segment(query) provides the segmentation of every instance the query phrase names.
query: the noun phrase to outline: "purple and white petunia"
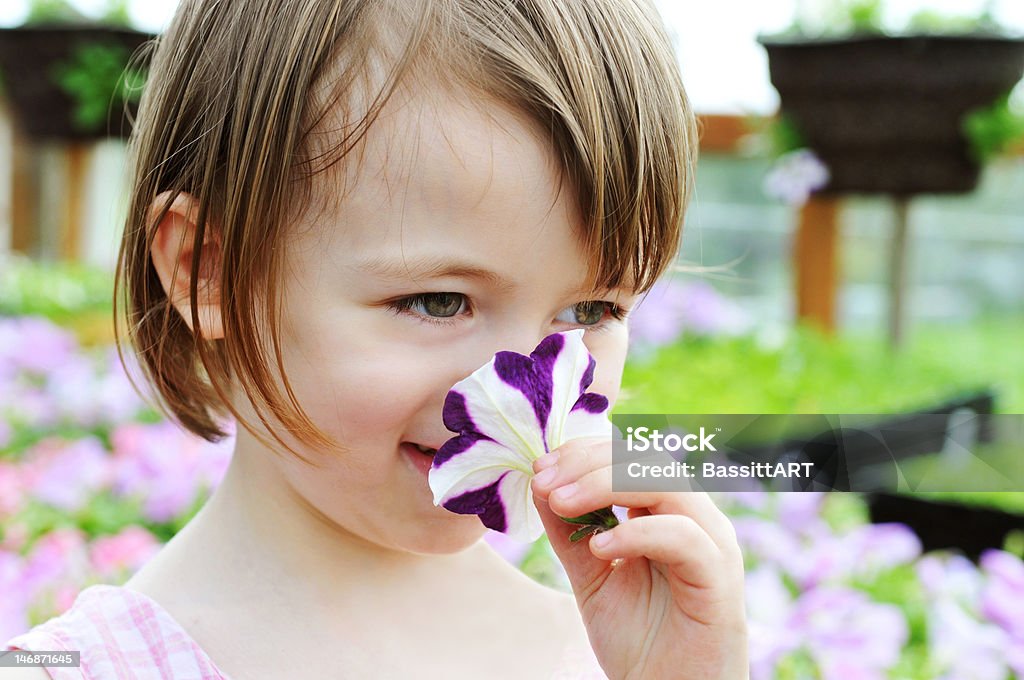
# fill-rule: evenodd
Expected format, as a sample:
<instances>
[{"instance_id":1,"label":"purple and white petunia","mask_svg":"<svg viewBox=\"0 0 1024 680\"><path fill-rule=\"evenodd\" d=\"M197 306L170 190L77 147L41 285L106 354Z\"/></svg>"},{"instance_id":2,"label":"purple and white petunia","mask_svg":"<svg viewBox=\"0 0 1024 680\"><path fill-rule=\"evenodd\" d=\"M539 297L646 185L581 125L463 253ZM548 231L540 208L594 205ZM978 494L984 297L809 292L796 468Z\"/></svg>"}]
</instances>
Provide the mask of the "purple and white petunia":
<instances>
[{"instance_id":1,"label":"purple and white petunia","mask_svg":"<svg viewBox=\"0 0 1024 680\"><path fill-rule=\"evenodd\" d=\"M521 541L534 541L544 530L530 490L533 461L570 440L583 437L612 437L613 427L607 415L609 404L607 397L586 391L593 379L596 363L583 342L584 328L546 336L529 356L507 351L498 352L491 361L452 387L446 398L443 411L444 425L458 435L447 441L434 456L428 480L436 504L458 514L477 514L486 526ZM569 520L581 525L588 522Z\"/></svg>"}]
</instances>

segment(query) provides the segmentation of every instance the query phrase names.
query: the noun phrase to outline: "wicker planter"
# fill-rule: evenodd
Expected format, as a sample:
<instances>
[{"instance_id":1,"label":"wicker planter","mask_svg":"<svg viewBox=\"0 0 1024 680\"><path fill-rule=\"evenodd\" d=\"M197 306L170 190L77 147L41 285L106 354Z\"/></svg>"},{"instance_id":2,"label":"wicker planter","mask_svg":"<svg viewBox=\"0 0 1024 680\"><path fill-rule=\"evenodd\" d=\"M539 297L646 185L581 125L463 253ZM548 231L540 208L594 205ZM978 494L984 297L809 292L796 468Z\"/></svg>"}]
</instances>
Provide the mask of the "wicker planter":
<instances>
[{"instance_id":1,"label":"wicker planter","mask_svg":"<svg viewBox=\"0 0 1024 680\"><path fill-rule=\"evenodd\" d=\"M807 142L830 168L831 181L822 194L877 193L907 196L923 193L957 193L970 191L977 185L980 168L970 155L961 127L963 118L970 110L991 104L1013 87L1024 75L1024 40L990 36L920 36L916 37L866 37L837 40L795 41L760 39L768 53L771 81L780 94L782 112L792 119Z\"/></svg>"},{"instance_id":2,"label":"wicker planter","mask_svg":"<svg viewBox=\"0 0 1024 680\"><path fill-rule=\"evenodd\" d=\"M57 83L54 72L62 64L68 63L81 47L94 44L123 47L131 54L153 36L147 33L99 26L43 26L0 29L0 74L3 84L2 94L10 102L17 125L31 139L46 140L84 141L110 136L126 137L131 130L121 105L111 104L109 119L106 124L88 130L76 125L73 117L74 101Z\"/></svg>"}]
</instances>

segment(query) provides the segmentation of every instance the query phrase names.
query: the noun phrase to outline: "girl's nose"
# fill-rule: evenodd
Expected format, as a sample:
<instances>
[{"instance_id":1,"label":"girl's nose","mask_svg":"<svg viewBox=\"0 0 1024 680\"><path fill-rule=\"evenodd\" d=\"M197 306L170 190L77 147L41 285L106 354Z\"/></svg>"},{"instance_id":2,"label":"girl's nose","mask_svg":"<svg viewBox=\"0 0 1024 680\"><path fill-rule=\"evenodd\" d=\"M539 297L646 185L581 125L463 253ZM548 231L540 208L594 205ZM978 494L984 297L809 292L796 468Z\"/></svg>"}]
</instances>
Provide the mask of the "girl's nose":
<instances>
[{"instance_id":1,"label":"girl's nose","mask_svg":"<svg viewBox=\"0 0 1024 680\"><path fill-rule=\"evenodd\" d=\"M471 351L466 353L463 378L467 376L477 369L491 360L495 354L501 351L509 351L528 356L546 336L556 331L533 329L523 326L512 328L505 326L501 329L497 329L485 339L481 337L481 343Z\"/></svg>"}]
</instances>

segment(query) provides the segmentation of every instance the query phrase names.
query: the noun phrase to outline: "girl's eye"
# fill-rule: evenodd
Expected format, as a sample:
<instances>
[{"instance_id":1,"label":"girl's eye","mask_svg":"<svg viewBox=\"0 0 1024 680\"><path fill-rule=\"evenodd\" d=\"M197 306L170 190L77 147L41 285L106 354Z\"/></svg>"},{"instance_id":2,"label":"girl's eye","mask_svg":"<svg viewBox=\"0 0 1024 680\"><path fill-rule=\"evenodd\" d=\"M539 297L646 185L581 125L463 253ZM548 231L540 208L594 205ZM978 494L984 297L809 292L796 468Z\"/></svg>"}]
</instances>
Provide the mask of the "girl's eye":
<instances>
[{"instance_id":1,"label":"girl's eye","mask_svg":"<svg viewBox=\"0 0 1024 680\"><path fill-rule=\"evenodd\" d=\"M455 317L468 311L468 298L460 293L446 292L423 293L399 299L388 303L388 307L398 314L410 314L422 321L437 324L446 324L455 323ZM626 310L613 303L605 301L583 301L564 309L555 320L573 325L599 329L610 319L623 320L626 315Z\"/></svg>"},{"instance_id":2,"label":"girl's eye","mask_svg":"<svg viewBox=\"0 0 1024 680\"><path fill-rule=\"evenodd\" d=\"M586 301L577 303L567 308L556 317L557 320L572 324L576 324L584 326L598 326L604 319L607 311L613 319L622 319L625 315L624 310L615 304L604 301Z\"/></svg>"},{"instance_id":3,"label":"girl's eye","mask_svg":"<svg viewBox=\"0 0 1024 680\"><path fill-rule=\"evenodd\" d=\"M398 312L414 312L426 320L445 319L455 316L465 309L466 297L460 293L442 292L440 293L425 293L412 296L389 303L389 307Z\"/></svg>"}]
</instances>

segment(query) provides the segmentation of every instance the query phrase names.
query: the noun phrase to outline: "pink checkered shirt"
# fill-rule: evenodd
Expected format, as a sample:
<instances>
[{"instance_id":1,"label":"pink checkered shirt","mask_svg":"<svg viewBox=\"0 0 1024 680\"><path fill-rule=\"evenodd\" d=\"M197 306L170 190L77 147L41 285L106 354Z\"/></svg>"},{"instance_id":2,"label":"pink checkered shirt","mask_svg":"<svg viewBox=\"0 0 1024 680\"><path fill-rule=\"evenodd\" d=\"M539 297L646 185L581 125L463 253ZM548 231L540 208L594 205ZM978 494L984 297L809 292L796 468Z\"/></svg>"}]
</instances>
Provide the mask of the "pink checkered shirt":
<instances>
[{"instance_id":1,"label":"pink checkered shirt","mask_svg":"<svg viewBox=\"0 0 1024 680\"><path fill-rule=\"evenodd\" d=\"M51 667L47 669L52 678L59 680L130 680L135 679L230 680L159 603L142 594L122 587L107 585L93 585L83 590L68 611L8 641L2 649L34 651L80 651L81 666L77 668ZM607 680L588 645L567 647L560 665L550 680Z\"/></svg>"}]
</instances>

